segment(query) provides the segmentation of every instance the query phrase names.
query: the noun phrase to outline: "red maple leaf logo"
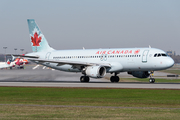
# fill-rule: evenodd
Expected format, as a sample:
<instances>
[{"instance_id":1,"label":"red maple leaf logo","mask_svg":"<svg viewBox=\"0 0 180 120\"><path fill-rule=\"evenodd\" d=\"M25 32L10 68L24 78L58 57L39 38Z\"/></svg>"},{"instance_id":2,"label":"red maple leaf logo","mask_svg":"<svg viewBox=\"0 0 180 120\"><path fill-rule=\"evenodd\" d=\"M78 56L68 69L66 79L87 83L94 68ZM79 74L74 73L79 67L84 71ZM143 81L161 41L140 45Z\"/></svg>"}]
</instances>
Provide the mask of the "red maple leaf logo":
<instances>
[{"instance_id":1,"label":"red maple leaf logo","mask_svg":"<svg viewBox=\"0 0 180 120\"><path fill-rule=\"evenodd\" d=\"M11 62L9 61L7 61L7 63L9 66Z\"/></svg>"},{"instance_id":2,"label":"red maple leaf logo","mask_svg":"<svg viewBox=\"0 0 180 120\"><path fill-rule=\"evenodd\" d=\"M38 43L40 43L42 38L40 36L39 38L37 32L35 32L34 37L34 39L31 35L31 41L33 44L33 46L40 46L40 44Z\"/></svg>"},{"instance_id":3,"label":"red maple leaf logo","mask_svg":"<svg viewBox=\"0 0 180 120\"><path fill-rule=\"evenodd\" d=\"M134 54L137 54L141 51L139 49L135 51Z\"/></svg>"}]
</instances>

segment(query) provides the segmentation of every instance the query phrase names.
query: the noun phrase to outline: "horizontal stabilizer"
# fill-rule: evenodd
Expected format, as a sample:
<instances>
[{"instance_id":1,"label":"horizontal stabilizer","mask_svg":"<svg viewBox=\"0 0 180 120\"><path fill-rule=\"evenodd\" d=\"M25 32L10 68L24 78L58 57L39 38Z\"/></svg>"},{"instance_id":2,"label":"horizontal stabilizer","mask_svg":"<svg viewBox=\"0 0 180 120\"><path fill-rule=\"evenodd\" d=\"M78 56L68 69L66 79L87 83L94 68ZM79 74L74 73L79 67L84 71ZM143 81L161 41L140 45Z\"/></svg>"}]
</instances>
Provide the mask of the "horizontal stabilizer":
<instances>
[{"instance_id":1,"label":"horizontal stabilizer","mask_svg":"<svg viewBox=\"0 0 180 120\"><path fill-rule=\"evenodd\" d=\"M22 57L23 58L34 58L38 59L40 57L38 56L31 56L23 55L19 55L15 54L17 55L13 54L15 55L11 54L7 54L7 56Z\"/></svg>"}]
</instances>

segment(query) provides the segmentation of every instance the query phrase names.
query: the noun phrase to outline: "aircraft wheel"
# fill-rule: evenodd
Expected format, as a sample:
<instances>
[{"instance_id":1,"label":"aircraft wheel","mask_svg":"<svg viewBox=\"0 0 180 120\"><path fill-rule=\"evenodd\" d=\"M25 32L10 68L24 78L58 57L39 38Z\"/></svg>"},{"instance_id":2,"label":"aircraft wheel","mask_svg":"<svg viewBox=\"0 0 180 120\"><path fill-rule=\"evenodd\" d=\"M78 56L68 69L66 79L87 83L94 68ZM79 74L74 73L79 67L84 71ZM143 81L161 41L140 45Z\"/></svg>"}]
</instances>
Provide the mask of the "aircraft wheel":
<instances>
[{"instance_id":1,"label":"aircraft wheel","mask_svg":"<svg viewBox=\"0 0 180 120\"><path fill-rule=\"evenodd\" d=\"M113 82L114 82L114 77L116 76L111 76L110 81Z\"/></svg>"},{"instance_id":2,"label":"aircraft wheel","mask_svg":"<svg viewBox=\"0 0 180 120\"><path fill-rule=\"evenodd\" d=\"M88 76L84 76L85 82L89 82L89 77Z\"/></svg>"},{"instance_id":3,"label":"aircraft wheel","mask_svg":"<svg viewBox=\"0 0 180 120\"><path fill-rule=\"evenodd\" d=\"M119 82L119 77L117 76L115 76L115 82Z\"/></svg>"},{"instance_id":4,"label":"aircraft wheel","mask_svg":"<svg viewBox=\"0 0 180 120\"><path fill-rule=\"evenodd\" d=\"M80 79L81 82L89 82L89 77L87 76L81 76Z\"/></svg>"},{"instance_id":5,"label":"aircraft wheel","mask_svg":"<svg viewBox=\"0 0 180 120\"><path fill-rule=\"evenodd\" d=\"M81 76L80 79L81 82L84 82L84 76Z\"/></svg>"},{"instance_id":6,"label":"aircraft wheel","mask_svg":"<svg viewBox=\"0 0 180 120\"><path fill-rule=\"evenodd\" d=\"M113 82L119 82L119 77L117 76L111 76L110 81Z\"/></svg>"},{"instance_id":7,"label":"aircraft wheel","mask_svg":"<svg viewBox=\"0 0 180 120\"><path fill-rule=\"evenodd\" d=\"M149 81L150 83L154 83L155 81L155 79L154 78L150 78Z\"/></svg>"}]
</instances>

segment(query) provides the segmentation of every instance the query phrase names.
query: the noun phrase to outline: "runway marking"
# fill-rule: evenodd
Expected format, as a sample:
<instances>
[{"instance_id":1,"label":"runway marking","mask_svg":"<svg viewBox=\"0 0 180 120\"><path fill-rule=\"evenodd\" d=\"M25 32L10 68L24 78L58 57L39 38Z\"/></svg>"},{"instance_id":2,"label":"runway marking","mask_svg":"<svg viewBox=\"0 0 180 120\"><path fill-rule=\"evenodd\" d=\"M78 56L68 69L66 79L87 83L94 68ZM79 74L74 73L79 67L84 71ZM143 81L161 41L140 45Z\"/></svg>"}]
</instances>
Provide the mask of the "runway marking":
<instances>
[{"instance_id":1,"label":"runway marking","mask_svg":"<svg viewBox=\"0 0 180 120\"><path fill-rule=\"evenodd\" d=\"M167 108L153 107L122 107L108 106L85 106L71 105L42 105L28 104L0 104L2 106L25 106L29 107L27 106L32 107L69 107L84 108L104 108L119 109L170 109L175 110L180 109L180 108Z\"/></svg>"}]
</instances>

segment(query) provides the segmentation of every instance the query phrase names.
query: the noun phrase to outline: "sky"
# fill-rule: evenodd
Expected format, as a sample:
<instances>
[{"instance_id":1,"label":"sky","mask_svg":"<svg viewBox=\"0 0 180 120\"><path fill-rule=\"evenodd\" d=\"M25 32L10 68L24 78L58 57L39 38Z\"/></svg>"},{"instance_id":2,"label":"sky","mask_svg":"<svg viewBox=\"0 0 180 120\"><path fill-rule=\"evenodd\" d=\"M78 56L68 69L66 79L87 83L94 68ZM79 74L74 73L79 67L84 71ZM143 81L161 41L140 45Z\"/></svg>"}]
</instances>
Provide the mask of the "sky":
<instances>
[{"instance_id":1,"label":"sky","mask_svg":"<svg viewBox=\"0 0 180 120\"><path fill-rule=\"evenodd\" d=\"M42 32L45 36L51 47L58 50L73 49L81 49L84 47L85 49L104 48L125 48L148 47L158 48L165 51L170 50L176 51L176 53L180 55L180 0L0 0L0 53L5 53L3 47L7 47L6 53L14 54L17 47L16 53L21 54L20 48L27 52L32 52L29 33L27 23L27 19L35 19Z\"/></svg>"}]
</instances>

